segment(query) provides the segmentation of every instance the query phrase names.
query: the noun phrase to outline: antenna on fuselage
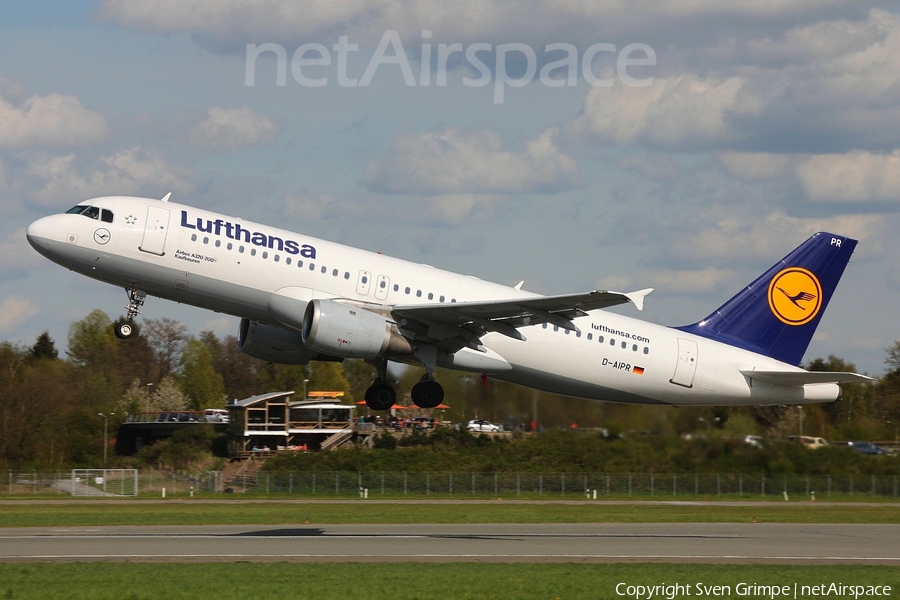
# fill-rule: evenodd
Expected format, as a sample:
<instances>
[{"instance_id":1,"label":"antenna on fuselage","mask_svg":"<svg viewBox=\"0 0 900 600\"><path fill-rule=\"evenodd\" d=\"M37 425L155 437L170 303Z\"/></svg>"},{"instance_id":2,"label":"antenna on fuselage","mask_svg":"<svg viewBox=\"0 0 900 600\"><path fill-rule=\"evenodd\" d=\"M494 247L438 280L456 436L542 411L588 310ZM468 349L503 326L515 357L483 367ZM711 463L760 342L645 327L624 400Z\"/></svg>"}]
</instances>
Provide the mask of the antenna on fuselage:
<instances>
[{"instance_id":1,"label":"antenna on fuselage","mask_svg":"<svg viewBox=\"0 0 900 600\"><path fill-rule=\"evenodd\" d=\"M161 200L163 202L168 202L172 194L172 192L168 192Z\"/></svg>"}]
</instances>

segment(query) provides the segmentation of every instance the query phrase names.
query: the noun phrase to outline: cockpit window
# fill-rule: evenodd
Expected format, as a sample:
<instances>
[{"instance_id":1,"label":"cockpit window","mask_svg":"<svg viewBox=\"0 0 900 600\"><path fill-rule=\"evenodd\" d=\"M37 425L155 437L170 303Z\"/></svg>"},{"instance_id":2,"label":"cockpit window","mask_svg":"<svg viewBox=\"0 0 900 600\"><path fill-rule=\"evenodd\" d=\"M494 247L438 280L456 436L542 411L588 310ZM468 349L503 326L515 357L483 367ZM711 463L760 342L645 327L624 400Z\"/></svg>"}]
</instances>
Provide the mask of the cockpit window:
<instances>
[{"instance_id":1,"label":"cockpit window","mask_svg":"<svg viewBox=\"0 0 900 600\"><path fill-rule=\"evenodd\" d=\"M97 207L84 205L78 205L67 211L67 214L80 214L93 219L100 220L101 218L101 209ZM102 221L112 223L113 221L113 213L106 209L102 209Z\"/></svg>"}]
</instances>

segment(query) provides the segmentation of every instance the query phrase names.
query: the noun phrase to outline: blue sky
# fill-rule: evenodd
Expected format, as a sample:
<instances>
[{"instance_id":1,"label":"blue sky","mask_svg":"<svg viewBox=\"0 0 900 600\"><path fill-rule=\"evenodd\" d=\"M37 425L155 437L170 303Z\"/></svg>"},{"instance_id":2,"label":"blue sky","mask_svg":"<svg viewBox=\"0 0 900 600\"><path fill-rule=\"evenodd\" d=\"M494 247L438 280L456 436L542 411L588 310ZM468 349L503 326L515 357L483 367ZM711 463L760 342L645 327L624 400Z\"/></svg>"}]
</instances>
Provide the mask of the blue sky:
<instances>
[{"instance_id":1,"label":"blue sky","mask_svg":"<svg viewBox=\"0 0 900 600\"><path fill-rule=\"evenodd\" d=\"M535 1L434 3L426 0L330 2L176 0L44 2L0 4L0 197L5 217L0 224L0 338L30 344L44 328L63 346L69 323L99 307L113 316L123 313L124 292L68 273L39 257L23 240L26 223L91 197L110 194L165 195L183 202L462 272L544 293L655 287L642 318L674 326L699 320L816 230L828 230L860 239L856 253L806 358L836 354L877 375L883 371L884 348L900 337L896 307L900 302L900 241L893 233L900 224L900 13L891 4L801 0L748 3L579 0L556 7ZM320 88L301 84L288 65L285 85L277 86L274 53L257 58L255 85L245 85L248 44L284 47L288 61L302 44L319 44L332 54L331 65L299 66L308 78L328 78ZM347 76L360 80L385 39L400 43L417 85L407 85L401 66L384 60L365 87L339 84L336 46L343 35L360 49L348 54ZM143 314L183 319L193 331L236 332L238 320L152 299ZM579 57L574 85L552 86L538 77L542 68L565 55L548 51L547 44L567 44ZM491 65L486 86L466 85L481 75L462 51L449 60L445 85L437 85L440 44L492 48L476 56ZM522 87L503 86L503 103L497 101L497 45L514 43L502 65L513 78L526 74L528 48L535 53L535 78ZM632 43L651 50L656 63L616 70L616 59ZM616 51L597 50L587 75L608 85L591 85L580 61L597 44L612 44ZM421 85L423 43L432 49L427 85Z\"/></svg>"}]
</instances>

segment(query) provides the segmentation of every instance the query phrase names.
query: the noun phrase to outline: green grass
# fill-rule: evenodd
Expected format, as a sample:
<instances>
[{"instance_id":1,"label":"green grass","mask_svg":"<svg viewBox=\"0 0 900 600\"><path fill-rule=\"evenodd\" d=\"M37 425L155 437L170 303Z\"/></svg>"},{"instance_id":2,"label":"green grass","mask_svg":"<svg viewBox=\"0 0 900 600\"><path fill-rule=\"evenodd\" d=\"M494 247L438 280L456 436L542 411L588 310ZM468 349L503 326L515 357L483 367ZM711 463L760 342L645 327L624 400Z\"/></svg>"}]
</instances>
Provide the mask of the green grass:
<instances>
[{"instance_id":1,"label":"green grass","mask_svg":"<svg viewBox=\"0 0 900 600\"><path fill-rule=\"evenodd\" d=\"M89 599L93 600L196 599L236 600L277 598L325 600L355 598L395 600L403 599L434 600L495 598L520 600L625 599L616 593L616 584L697 584L731 586L731 594L719 598L756 597L736 595L736 584L743 582L776 585L838 583L853 585L890 585L894 594L900 587L900 569L882 566L814 566L654 564L574 564L368 563L199 563L195 564L101 563L33 564L0 564L0 599ZM693 586L691 596L697 595Z\"/></svg>"},{"instance_id":2,"label":"green grass","mask_svg":"<svg viewBox=\"0 0 900 600\"><path fill-rule=\"evenodd\" d=\"M459 502L451 504L414 503L392 504L356 503L252 502L205 503L184 501L144 502L139 500L118 503L100 500L87 502L58 504L52 503L5 504L0 511L0 527L232 524L341 523L401 524L406 523L482 523L725 522L862 523L900 523L900 506L884 506L860 504L835 506L822 503L801 503L736 505L725 502L700 505L668 505L644 503L616 504L597 502L544 504L482 503Z\"/></svg>"}]
</instances>

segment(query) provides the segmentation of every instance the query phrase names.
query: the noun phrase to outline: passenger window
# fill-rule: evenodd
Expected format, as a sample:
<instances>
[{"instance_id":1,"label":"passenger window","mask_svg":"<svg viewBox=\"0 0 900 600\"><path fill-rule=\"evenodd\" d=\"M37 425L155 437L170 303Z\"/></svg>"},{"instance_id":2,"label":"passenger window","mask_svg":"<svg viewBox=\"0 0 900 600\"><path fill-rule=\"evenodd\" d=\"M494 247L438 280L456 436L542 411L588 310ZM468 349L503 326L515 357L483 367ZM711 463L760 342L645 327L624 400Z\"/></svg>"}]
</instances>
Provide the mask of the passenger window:
<instances>
[{"instance_id":1,"label":"passenger window","mask_svg":"<svg viewBox=\"0 0 900 600\"><path fill-rule=\"evenodd\" d=\"M399 291L399 286L398 284L394 284L393 287L393 291L395 292Z\"/></svg>"},{"instance_id":2,"label":"passenger window","mask_svg":"<svg viewBox=\"0 0 900 600\"><path fill-rule=\"evenodd\" d=\"M345 280L349 280L350 278L350 274L349 272L345 272L344 274L344 278Z\"/></svg>"},{"instance_id":3,"label":"passenger window","mask_svg":"<svg viewBox=\"0 0 900 600\"><path fill-rule=\"evenodd\" d=\"M203 244L207 244L209 243L209 239L208 237L204 237L203 240Z\"/></svg>"},{"instance_id":4,"label":"passenger window","mask_svg":"<svg viewBox=\"0 0 900 600\"><path fill-rule=\"evenodd\" d=\"M387 283L386 282L385 280L381 280L379 287L382 289L386 288Z\"/></svg>"},{"instance_id":5,"label":"passenger window","mask_svg":"<svg viewBox=\"0 0 900 600\"><path fill-rule=\"evenodd\" d=\"M361 279L361 283L363 284L367 284L368 282L368 277L364 275L363 275Z\"/></svg>"},{"instance_id":6,"label":"passenger window","mask_svg":"<svg viewBox=\"0 0 900 600\"><path fill-rule=\"evenodd\" d=\"M419 297L423 296L422 295L422 291L421 290L417 290L416 296Z\"/></svg>"},{"instance_id":7,"label":"passenger window","mask_svg":"<svg viewBox=\"0 0 900 600\"><path fill-rule=\"evenodd\" d=\"M251 256L255 256L256 254L256 249L254 248L250 251Z\"/></svg>"},{"instance_id":8,"label":"passenger window","mask_svg":"<svg viewBox=\"0 0 900 600\"><path fill-rule=\"evenodd\" d=\"M542 327L543 329L547 329L548 325L545 321L543 324L542 322Z\"/></svg>"},{"instance_id":9,"label":"passenger window","mask_svg":"<svg viewBox=\"0 0 900 600\"><path fill-rule=\"evenodd\" d=\"M410 294L411 290L409 287L406 287L405 290L405 294Z\"/></svg>"},{"instance_id":10,"label":"passenger window","mask_svg":"<svg viewBox=\"0 0 900 600\"><path fill-rule=\"evenodd\" d=\"M297 263L298 268L302 268L304 264L305 263L301 260L298 260Z\"/></svg>"},{"instance_id":11,"label":"passenger window","mask_svg":"<svg viewBox=\"0 0 900 600\"><path fill-rule=\"evenodd\" d=\"M645 355L649 353L649 349L648 347L644 347L643 352Z\"/></svg>"},{"instance_id":12,"label":"passenger window","mask_svg":"<svg viewBox=\"0 0 900 600\"><path fill-rule=\"evenodd\" d=\"M598 341L599 343L603 343L604 341L604 336L600 335L602 336L598 336Z\"/></svg>"},{"instance_id":13,"label":"passenger window","mask_svg":"<svg viewBox=\"0 0 900 600\"><path fill-rule=\"evenodd\" d=\"M239 246L239 253L244 253L245 249L244 246Z\"/></svg>"},{"instance_id":14,"label":"passenger window","mask_svg":"<svg viewBox=\"0 0 900 600\"><path fill-rule=\"evenodd\" d=\"M314 271L315 269L315 265L314 263L310 263L309 268L310 271Z\"/></svg>"},{"instance_id":15,"label":"passenger window","mask_svg":"<svg viewBox=\"0 0 900 600\"><path fill-rule=\"evenodd\" d=\"M339 272L337 269L334 269L333 272L333 276L336 277L338 276Z\"/></svg>"},{"instance_id":16,"label":"passenger window","mask_svg":"<svg viewBox=\"0 0 900 600\"><path fill-rule=\"evenodd\" d=\"M591 333L588 333L587 336L587 338L590 342L593 338Z\"/></svg>"},{"instance_id":17,"label":"passenger window","mask_svg":"<svg viewBox=\"0 0 900 600\"><path fill-rule=\"evenodd\" d=\"M559 327L555 325L553 327L553 331L556 332L560 331L559 330Z\"/></svg>"},{"instance_id":18,"label":"passenger window","mask_svg":"<svg viewBox=\"0 0 900 600\"><path fill-rule=\"evenodd\" d=\"M577 332L576 333L576 337L580 338L581 336L581 332L579 331Z\"/></svg>"},{"instance_id":19,"label":"passenger window","mask_svg":"<svg viewBox=\"0 0 900 600\"><path fill-rule=\"evenodd\" d=\"M112 223L114 217L112 212L106 209L102 209L102 221L109 223Z\"/></svg>"},{"instance_id":20,"label":"passenger window","mask_svg":"<svg viewBox=\"0 0 900 600\"><path fill-rule=\"evenodd\" d=\"M615 339L611 338L610 340L610 344L611 346L615 346Z\"/></svg>"},{"instance_id":21,"label":"passenger window","mask_svg":"<svg viewBox=\"0 0 900 600\"><path fill-rule=\"evenodd\" d=\"M428 300L433 300L434 294L429 292L427 298L428 296Z\"/></svg>"},{"instance_id":22,"label":"passenger window","mask_svg":"<svg viewBox=\"0 0 900 600\"><path fill-rule=\"evenodd\" d=\"M327 267L323 266L322 266L320 270L322 274L325 274L327 271Z\"/></svg>"},{"instance_id":23,"label":"passenger window","mask_svg":"<svg viewBox=\"0 0 900 600\"><path fill-rule=\"evenodd\" d=\"M227 243L226 249L230 251L231 250L233 249L233 245L230 241L229 243Z\"/></svg>"},{"instance_id":24,"label":"passenger window","mask_svg":"<svg viewBox=\"0 0 900 600\"><path fill-rule=\"evenodd\" d=\"M627 345L627 342L623 341L622 343L621 341L621 347L622 349L626 349Z\"/></svg>"},{"instance_id":25,"label":"passenger window","mask_svg":"<svg viewBox=\"0 0 900 600\"><path fill-rule=\"evenodd\" d=\"M439 299L440 304L445 302L445 298L442 294Z\"/></svg>"},{"instance_id":26,"label":"passenger window","mask_svg":"<svg viewBox=\"0 0 900 600\"><path fill-rule=\"evenodd\" d=\"M286 257L286 264L289 265L293 262L292 261L291 257Z\"/></svg>"},{"instance_id":27,"label":"passenger window","mask_svg":"<svg viewBox=\"0 0 900 600\"><path fill-rule=\"evenodd\" d=\"M191 241L197 241L197 234L192 234L191 239Z\"/></svg>"},{"instance_id":28,"label":"passenger window","mask_svg":"<svg viewBox=\"0 0 900 600\"><path fill-rule=\"evenodd\" d=\"M216 240L215 242L215 246L218 247L222 246L221 245L221 241L220 240Z\"/></svg>"},{"instance_id":29,"label":"passenger window","mask_svg":"<svg viewBox=\"0 0 900 600\"><path fill-rule=\"evenodd\" d=\"M267 251L263 251L262 253L262 257L263 259L267 259L268 257L268 255Z\"/></svg>"},{"instance_id":30,"label":"passenger window","mask_svg":"<svg viewBox=\"0 0 900 600\"><path fill-rule=\"evenodd\" d=\"M633 345L632 350L635 352L637 352L638 348L637 344Z\"/></svg>"},{"instance_id":31,"label":"passenger window","mask_svg":"<svg viewBox=\"0 0 900 600\"><path fill-rule=\"evenodd\" d=\"M280 259L280 255L276 254L273 258L275 262L279 262Z\"/></svg>"}]
</instances>

